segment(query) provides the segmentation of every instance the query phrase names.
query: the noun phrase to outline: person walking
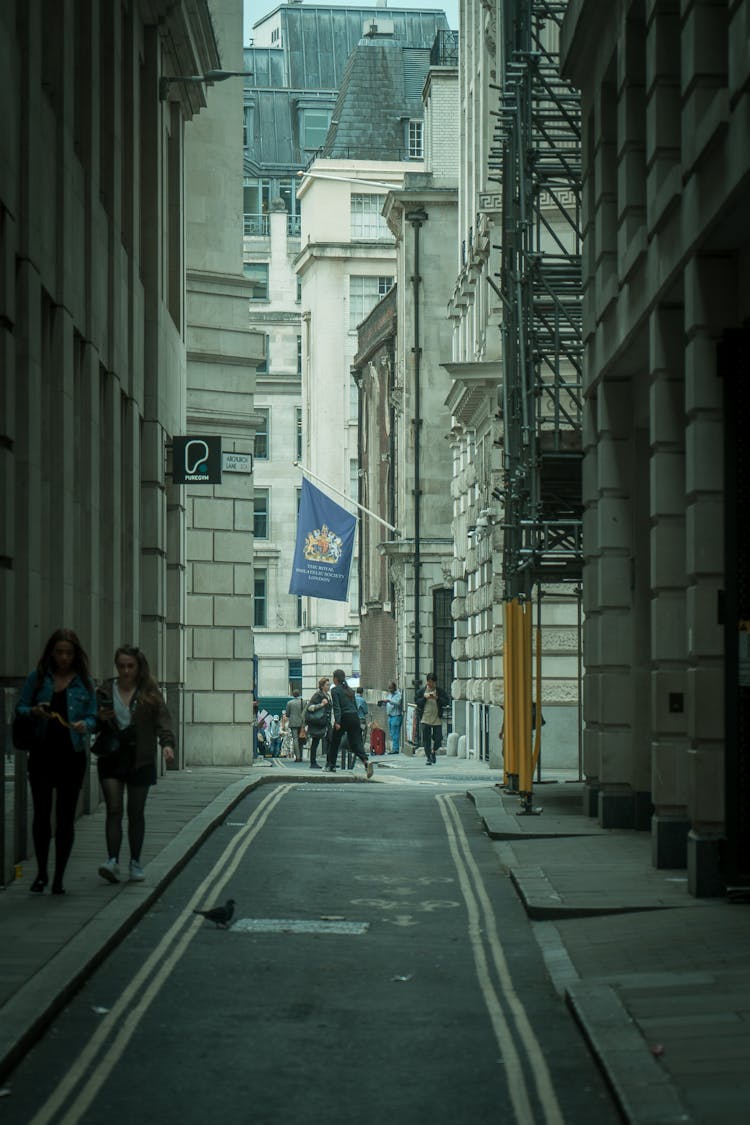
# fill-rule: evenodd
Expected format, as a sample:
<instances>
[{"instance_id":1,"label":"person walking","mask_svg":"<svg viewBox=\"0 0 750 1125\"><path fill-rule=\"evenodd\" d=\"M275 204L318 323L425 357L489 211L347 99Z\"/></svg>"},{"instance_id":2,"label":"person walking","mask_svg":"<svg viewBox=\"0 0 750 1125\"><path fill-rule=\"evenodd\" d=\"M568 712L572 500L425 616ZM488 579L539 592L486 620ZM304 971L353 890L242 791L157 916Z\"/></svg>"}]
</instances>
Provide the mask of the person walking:
<instances>
[{"instance_id":1,"label":"person walking","mask_svg":"<svg viewBox=\"0 0 750 1125\"><path fill-rule=\"evenodd\" d=\"M136 646L122 645L115 651L114 662L117 674L99 689L99 737L92 750L98 755L98 772L106 807L105 833L108 858L98 869L99 875L109 883L120 882L119 858L122 841L122 822L125 792L127 794L128 841L130 853L129 878L135 882L144 881L145 875L140 861L145 833L145 806L149 789L157 780L157 743L161 746L166 762L174 759L175 740L170 715L163 697L151 673L145 655Z\"/></svg>"},{"instance_id":2,"label":"person walking","mask_svg":"<svg viewBox=\"0 0 750 1125\"><path fill-rule=\"evenodd\" d=\"M357 706L357 710L359 714L359 728L362 732L362 744L367 751L367 727L370 716L370 709L365 698L365 689L359 686L354 693L354 701ZM354 753L350 748L347 755L346 764L347 769L354 769Z\"/></svg>"},{"instance_id":3,"label":"person walking","mask_svg":"<svg viewBox=\"0 0 750 1125\"><path fill-rule=\"evenodd\" d=\"M32 716L36 720L34 741L29 751L28 773L33 805L32 837L38 873L30 887L31 893L42 894L48 883L48 862L52 831L52 807L55 794L55 866L51 892L56 895L64 894L63 878L74 841L76 807L86 768L88 736L96 727L96 697L88 666L88 659L76 634L71 629L59 628L48 639L36 668L26 679L16 709L18 716Z\"/></svg>"},{"instance_id":4,"label":"person walking","mask_svg":"<svg viewBox=\"0 0 750 1125\"><path fill-rule=\"evenodd\" d=\"M279 716L275 714L270 719L268 729L271 753L271 757L275 758L281 756L281 726Z\"/></svg>"},{"instance_id":5,"label":"person walking","mask_svg":"<svg viewBox=\"0 0 750 1125\"><path fill-rule=\"evenodd\" d=\"M302 761L302 749L300 741L300 731L304 724L304 714L305 706L298 689L294 689L292 695L285 708L285 714L292 737L295 761Z\"/></svg>"},{"instance_id":6,"label":"person walking","mask_svg":"<svg viewBox=\"0 0 750 1125\"><path fill-rule=\"evenodd\" d=\"M387 753L392 754L398 754L400 750L401 733L403 718L403 705L402 694L394 680L388 686L388 693L385 698L386 712L392 749Z\"/></svg>"},{"instance_id":7,"label":"person walking","mask_svg":"<svg viewBox=\"0 0 750 1125\"><path fill-rule=\"evenodd\" d=\"M422 738L427 765L434 765L436 761L436 753L442 742L442 718L444 712L450 704L450 698L444 690L438 687L435 672L430 672L426 678L426 685L418 690L415 697L418 719L421 726Z\"/></svg>"},{"instance_id":8,"label":"person walking","mask_svg":"<svg viewBox=\"0 0 750 1125\"><path fill-rule=\"evenodd\" d=\"M335 773L339 745L345 733L347 737L349 750L361 761L365 768L368 779L372 777L373 768L365 752L363 745L359 714L355 700L355 693L347 684L344 670L336 669L333 674L334 685L331 693L333 706L334 729L328 752L326 770Z\"/></svg>"},{"instance_id":9,"label":"person walking","mask_svg":"<svg viewBox=\"0 0 750 1125\"><path fill-rule=\"evenodd\" d=\"M321 742L323 751L327 757L329 745L332 708L332 700L330 690L330 680L326 677L321 677L318 682L318 690L312 695L305 708L305 723L307 730L307 735L310 740L310 769L321 769L316 760L318 747Z\"/></svg>"}]
</instances>

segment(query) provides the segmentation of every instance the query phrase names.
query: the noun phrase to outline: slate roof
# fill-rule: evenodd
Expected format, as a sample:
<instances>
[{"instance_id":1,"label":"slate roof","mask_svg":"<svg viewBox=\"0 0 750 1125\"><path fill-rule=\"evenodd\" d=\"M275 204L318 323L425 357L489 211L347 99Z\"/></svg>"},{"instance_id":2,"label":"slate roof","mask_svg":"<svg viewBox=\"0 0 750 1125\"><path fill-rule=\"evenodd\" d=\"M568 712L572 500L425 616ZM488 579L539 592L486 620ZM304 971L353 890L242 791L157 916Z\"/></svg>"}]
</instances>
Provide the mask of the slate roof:
<instances>
[{"instance_id":1,"label":"slate roof","mask_svg":"<svg viewBox=\"0 0 750 1125\"><path fill-rule=\"evenodd\" d=\"M351 55L360 42L365 24L385 18L394 27L394 38L401 46L429 52L438 30L448 28L447 18L441 9L377 8L372 6L340 7L302 3L281 5L255 23L256 28L276 15L280 21L281 33L280 46L247 47L244 52L244 69L253 71L253 78L245 80L245 100L254 106L254 128L246 152L245 167L248 174L261 175L267 170L304 168L311 154L302 152L298 133L300 104L309 106L318 100L329 109L333 107Z\"/></svg>"},{"instance_id":2,"label":"slate roof","mask_svg":"<svg viewBox=\"0 0 750 1125\"><path fill-rule=\"evenodd\" d=\"M334 158L382 160L405 159L406 133L405 121L411 118L421 120L423 113L421 91L430 63L430 49L405 49L394 39L376 37L362 39L350 56L334 110L331 124L321 155Z\"/></svg>"}]
</instances>

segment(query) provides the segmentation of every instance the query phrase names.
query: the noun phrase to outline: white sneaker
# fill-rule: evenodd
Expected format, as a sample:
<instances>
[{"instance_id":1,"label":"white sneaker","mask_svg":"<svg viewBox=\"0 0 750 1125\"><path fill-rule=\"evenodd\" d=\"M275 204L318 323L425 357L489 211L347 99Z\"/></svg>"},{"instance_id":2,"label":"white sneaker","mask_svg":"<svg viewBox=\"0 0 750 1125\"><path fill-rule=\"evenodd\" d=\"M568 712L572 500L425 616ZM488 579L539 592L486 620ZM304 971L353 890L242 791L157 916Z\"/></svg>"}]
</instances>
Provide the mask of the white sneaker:
<instances>
[{"instance_id":1,"label":"white sneaker","mask_svg":"<svg viewBox=\"0 0 750 1125\"><path fill-rule=\"evenodd\" d=\"M111 857L99 867L98 872L101 877L112 884L120 882L120 873L117 861L114 857Z\"/></svg>"},{"instance_id":2,"label":"white sneaker","mask_svg":"<svg viewBox=\"0 0 750 1125\"><path fill-rule=\"evenodd\" d=\"M129 866L129 877L130 881L135 881L139 882L145 880L145 874L141 864L134 860L131 860Z\"/></svg>"}]
</instances>

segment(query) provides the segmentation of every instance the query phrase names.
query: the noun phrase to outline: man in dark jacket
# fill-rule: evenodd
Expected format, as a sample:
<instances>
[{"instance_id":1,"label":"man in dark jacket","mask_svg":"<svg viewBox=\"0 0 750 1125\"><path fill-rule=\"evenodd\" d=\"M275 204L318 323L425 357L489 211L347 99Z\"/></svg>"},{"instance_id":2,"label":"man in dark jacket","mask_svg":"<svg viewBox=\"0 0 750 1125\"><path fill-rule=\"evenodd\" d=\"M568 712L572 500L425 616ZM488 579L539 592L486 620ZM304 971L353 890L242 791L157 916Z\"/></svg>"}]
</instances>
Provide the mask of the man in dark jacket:
<instances>
[{"instance_id":1,"label":"man in dark jacket","mask_svg":"<svg viewBox=\"0 0 750 1125\"><path fill-rule=\"evenodd\" d=\"M427 765L432 765L436 763L436 753L442 742L442 722L443 714L450 705L450 697L444 690L438 687L435 672L430 672L426 678L426 685L418 690L415 697L418 719L421 726L422 739Z\"/></svg>"}]
</instances>

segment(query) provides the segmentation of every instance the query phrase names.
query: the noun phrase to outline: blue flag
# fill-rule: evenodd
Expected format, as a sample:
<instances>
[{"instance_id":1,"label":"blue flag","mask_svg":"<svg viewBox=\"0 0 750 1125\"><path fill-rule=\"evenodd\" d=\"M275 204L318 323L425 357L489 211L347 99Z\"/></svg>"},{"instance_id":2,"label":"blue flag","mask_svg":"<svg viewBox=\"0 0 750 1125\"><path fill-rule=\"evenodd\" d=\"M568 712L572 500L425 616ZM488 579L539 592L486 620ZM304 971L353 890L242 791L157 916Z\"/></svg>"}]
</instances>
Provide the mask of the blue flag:
<instances>
[{"instance_id":1,"label":"blue flag","mask_svg":"<svg viewBox=\"0 0 750 1125\"><path fill-rule=\"evenodd\" d=\"M303 477L297 528L296 542L289 590L289 594L306 595L328 600L346 601L357 519Z\"/></svg>"}]
</instances>

